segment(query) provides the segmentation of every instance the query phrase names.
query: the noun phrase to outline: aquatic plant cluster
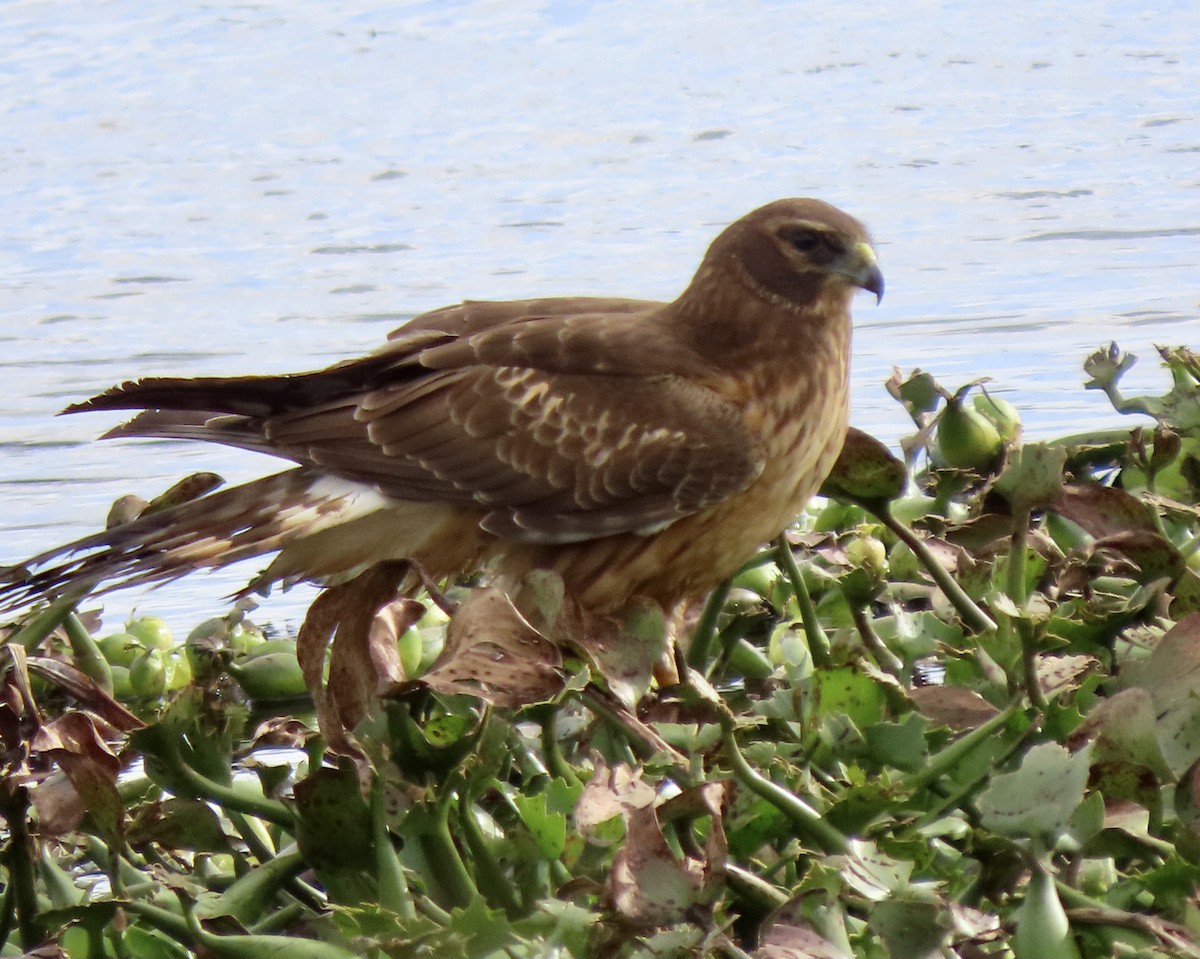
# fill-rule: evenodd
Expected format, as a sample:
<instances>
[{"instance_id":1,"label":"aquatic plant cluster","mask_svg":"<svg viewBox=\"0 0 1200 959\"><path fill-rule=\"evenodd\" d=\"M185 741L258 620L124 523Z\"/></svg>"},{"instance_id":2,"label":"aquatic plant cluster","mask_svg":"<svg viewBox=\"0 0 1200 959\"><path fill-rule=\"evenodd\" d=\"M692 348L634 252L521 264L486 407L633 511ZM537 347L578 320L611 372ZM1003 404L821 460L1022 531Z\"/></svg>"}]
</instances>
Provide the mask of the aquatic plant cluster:
<instances>
[{"instance_id":1,"label":"aquatic plant cluster","mask_svg":"<svg viewBox=\"0 0 1200 959\"><path fill-rule=\"evenodd\" d=\"M8 627L3 657L0 940L4 955L99 957L650 957L1200 956L1200 696L1200 390L1200 356L1184 348L1160 350L1171 384L1160 396L1125 397L1119 381L1135 360L1111 345L1086 360L1087 380L1136 426L1024 443L1017 408L983 380L949 391L927 373L896 374L887 386L916 426L898 453L854 430L822 495L798 524L715 593L669 642L661 617L629 624L636 641L608 653L549 642L493 592L450 583L442 594L394 603L370 624L364 645L395 681L367 692L332 691L358 721L333 744L320 732L309 696L323 681L323 644L266 634L245 605L195 627L181 643L152 615L106 631L77 589Z\"/></svg>"}]
</instances>

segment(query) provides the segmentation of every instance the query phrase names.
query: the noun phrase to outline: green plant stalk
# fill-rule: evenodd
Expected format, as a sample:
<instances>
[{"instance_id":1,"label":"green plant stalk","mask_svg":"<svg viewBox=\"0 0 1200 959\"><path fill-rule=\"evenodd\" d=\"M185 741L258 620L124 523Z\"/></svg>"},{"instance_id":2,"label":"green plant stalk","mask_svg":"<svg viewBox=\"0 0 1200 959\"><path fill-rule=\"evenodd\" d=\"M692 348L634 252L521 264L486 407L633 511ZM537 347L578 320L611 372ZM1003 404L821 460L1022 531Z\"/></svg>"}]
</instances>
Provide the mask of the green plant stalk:
<instances>
[{"instance_id":1,"label":"green plant stalk","mask_svg":"<svg viewBox=\"0 0 1200 959\"><path fill-rule=\"evenodd\" d=\"M883 524L911 549L915 556L973 631L982 632L997 629L996 624L965 592L915 533L892 515L890 508L886 506L872 511Z\"/></svg>"},{"instance_id":2,"label":"green plant stalk","mask_svg":"<svg viewBox=\"0 0 1200 959\"><path fill-rule=\"evenodd\" d=\"M881 670L900 679L904 674L904 662L890 650L880 639L869 620L863 607L856 605L851 607L852 618L865 646L871 653L876 663Z\"/></svg>"},{"instance_id":3,"label":"green plant stalk","mask_svg":"<svg viewBox=\"0 0 1200 959\"><path fill-rule=\"evenodd\" d=\"M624 734L618 741L628 754L627 762L636 766L639 757L646 760L665 755L674 766L673 776L682 789L695 784L687 758L659 736L654 729L613 706L606 694L590 685L579 692L581 698L590 709Z\"/></svg>"},{"instance_id":4,"label":"green plant stalk","mask_svg":"<svg viewBox=\"0 0 1200 959\"><path fill-rule=\"evenodd\" d=\"M727 862L724 866L725 874L730 886L734 888L741 898L749 902L758 913L766 914L785 905L791 899L783 890L752 872L732 862Z\"/></svg>"},{"instance_id":5,"label":"green plant stalk","mask_svg":"<svg viewBox=\"0 0 1200 959\"><path fill-rule=\"evenodd\" d=\"M557 734L557 718L559 706L555 705L539 706L536 716L540 727L540 741L542 749L542 758L548 772L552 777L562 779L573 785L579 785L579 780L573 768L563 758Z\"/></svg>"},{"instance_id":6,"label":"green plant stalk","mask_svg":"<svg viewBox=\"0 0 1200 959\"><path fill-rule=\"evenodd\" d=\"M107 847L109 855L109 866L108 873L112 898L122 899L127 895L125 877L123 869L129 865L121 854L123 844L111 839ZM107 930L112 948L119 959L128 959L128 950L122 930L112 926Z\"/></svg>"},{"instance_id":7,"label":"green plant stalk","mask_svg":"<svg viewBox=\"0 0 1200 959\"><path fill-rule=\"evenodd\" d=\"M992 767L981 770L977 776L962 784L955 790L942 790L939 783L933 782L929 784L931 792L941 796L940 800L932 804L918 817L913 821L913 829L919 829L941 818L949 809L964 808L967 797L977 790L993 773L994 769L1003 767L1037 731L1037 726L1031 725L1004 750L993 759Z\"/></svg>"},{"instance_id":8,"label":"green plant stalk","mask_svg":"<svg viewBox=\"0 0 1200 959\"><path fill-rule=\"evenodd\" d=\"M1013 516L1013 532L1011 537L1006 580L1006 592L1011 601L1020 609L1024 608L1028 600L1027 573L1028 549L1028 529L1031 517L1029 510L1024 510Z\"/></svg>"},{"instance_id":9,"label":"green plant stalk","mask_svg":"<svg viewBox=\"0 0 1200 959\"><path fill-rule=\"evenodd\" d=\"M771 676L774 671L774 667L768 658L756 647L743 638L739 637L727 647L726 665L739 675L752 679L763 680Z\"/></svg>"},{"instance_id":10,"label":"green plant stalk","mask_svg":"<svg viewBox=\"0 0 1200 959\"><path fill-rule=\"evenodd\" d=\"M711 654L712 643L717 633L717 622L731 590L732 579L727 578L718 585L709 596L695 629L690 640L687 656L687 662L690 667L702 673L706 672Z\"/></svg>"},{"instance_id":11,"label":"green plant stalk","mask_svg":"<svg viewBox=\"0 0 1200 959\"><path fill-rule=\"evenodd\" d=\"M39 858L39 871L47 893L54 908L68 908L79 904L84 899L85 893L75 883L69 873L58 864L47 847L43 846Z\"/></svg>"},{"instance_id":12,"label":"green plant stalk","mask_svg":"<svg viewBox=\"0 0 1200 959\"><path fill-rule=\"evenodd\" d=\"M724 746L736 776L750 790L776 807L795 824L803 835L812 841L824 852L845 854L850 851L850 839L825 821L820 814L794 793L780 786L750 767L737 744L734 729L734 721L732 715L725 713L721 718Z\"/></svg>"},{"instance_id":13,"label":"green plant stalk","mask_svg":"<svg viewBox=\"0 0 1200 959\"><path fill-rule=\"evenodd\" d=\"M70 589L39 613L7 641L23 646L28 650L32 650L56 629L75 608L87 593L87 589L77 587Z\"/></svg>"},{"instance_id":14,"label":"green plant stalk","mask_svg":"<svg viewBox=\"0 0 1200 959\"><path fill-rule=\"evenodd\" d=\"M427 895L418 894L414 900L419 912L441 926L448 926L452 918L451 914Z\"/></svg>"},{"instance_id":15,"label":"green plant stalk","mask_svg":"<svg viewBox=\"0 0 1200 959\"><path fill-rule=\"evenodd\" d=\"M113 689L111 667L96 643L94 638L73 610L66 615L63 623L71 648L76 667L95 682L103 691L111 695Z\"/></svg>"},{"instance_id":16,"label":"green plant stalk","mask_svg":"<svg viewBox=\"0 0 1200 959\"><path fill-rule=\"evenodd\" d=\"M275 824L291 831L296 830L295 818L291 809L279 801L238 791L229 786L218 783L201 774L185 763L179 754L177 745L164 743L167 747L158 755L197 797L213 801L225 809L248 814Z\"/></svg>"},{"instance_id":17,"label":"green plant stalk","mask_svg":"<svg viewBox=\"0 0 1200 959\"><path fill-rule=\"evenodd\" d=\"M526 911L515 895L513 885L493 855L486 842L472 806L465 792L460 796L458 814L463 836L470 854L476 877L476 884L490 905L502 909L510 919L518 918Z\"/></svg>"},{"instance_id":18,"label":"green plant stalk","mask_svg":"<svg viewBox=\"0 0 1200 959\"><path fill-rule=\"evenodd\" d=\"M813 602L791 549L784 535L776 539L776 548L780 566L784 571L800 609L803 626L814 668L826 668L831 665L830 644L817 615Z\"/></svg>"},{"instance_id":19,"label":"green plant stalk","mask_svg":"<svg viewBox=\"0 0 1200 959\"><path fill-rule=\"evenodd\" d=\"M195 942L186 920L182 915L145 901L134 899L125 899L120 904L125 911L138 917L152 928L164 933L188 948L194 948Z\"/></svg>"},{"instance_id":20,"label":"green plant stalk","mask_svg":"<svg viewBox=\"0 0 1200 959\"><path fill-rule=\"evenodd\" d=\"M303 856L296 850L265 862L238 878L222 892L211 912L207 909L205 913L214 916L228 914L245 924L263 915L271 901L285 886L288 880L299 874L306 866Z\"/></svg>"},{"instance_id":21,"label":"green plant stalk","mask_svg":"<svg viewBox=\"0 0 1200 959\"><path fill-rule=\"evenodd\" d=\"M1022 654L1022 668L1025 691L1032 706L1040 712L1046 711L1048 704L1037 677L1037 645L1033 623L1022 619L1016 621L1015 626L1021 642Z\"/></svg>"},{"instance_id":22,"label":"green plant stalk","mask_svg":"<svg viewBox=\"0 0 1200 959\"><path fill-rule=\"evenodd\" d=\"M135 805L143 801L148 801L153 794L156 798L162 793L159 787L145 774L128 779L120 780L117 785L118 794L123 804L127 807Z\"/></svg>"},{"instance_id":23,"label":"green plant stalk","mask_svg":"<svg viewBox=\"0 0 1200 959\"><path fill-rule=\"evenodd\" d=\"M275 935L214 935L202 927L190 903L184 903L184 910L187 928L196 944L220 959L360 959L359 955L333 943L299 937Z\"/></svg>"},{"instance_id":24,"label":"green plant stalk","mask_svg":"<svg viewBox=\"0 0 1200 959\"><path fill-rule=\"evenodd\" d=\"M264 838L270 840L265 830L259 822L243 813L230 809L224 809L223 811L245 844L250 854L261 863L266 863L276 858L276 852L264 842Z\"/></svg>"},{"instance_id":25,"label":"green plant stalk","mask_svg":"<svg viewBox=\"0 0 1200 959\"><path fill-rule=\"evenodd\" d=\"M7 793L3 816L7 820L9 836L3 859L8 871L8 886L11 892L15 913L20 946L26 952L33 950L42 941L44 931L37 919L38 909L35 868L32 852L33 844L28 829L28 815L29 803L27 791L24 786L13 786Z\"/></svg>"},{"instance_id":26,"label":"green plant stalk","mask_svg":"<svg viewBox=\"0 0 1200 959\"><path fill-rule=\"evenodd\" d=\"M720 954L729 957L729 959L754 959L751 955L743 950L727 938L722 938L714 941L713 948Z\"/></svg>"},{"instance_id":27,"label":"green plant stalk","mask_svg":"<svg viewBox=\"0 0 1200 959\"><path fill-rule=\"evenodd\" d=\"M1021 709L1023 700L1019 698L1014 700L1003 710L932 756L923 768L900 778L901 787L909 791L915 791L930 785L957 765L972 751L1005 725Z\"/></svg>"},{"instance_id":28,"label":"green plant stalk","mask_svg":"<svg viewBox=\"0 0 1200 959\"><path fill-rule=\"evenodd\" d=\"M396 914L403 920L412 920L416 916L403 868L391 839L386 820L387 805L383 778L377 775L372 785L370 797L370 807L372 838L374 850L377 881L379 890L378 899L380 906Z\"/></svg>"},{"instance_id":29,"label":"green plant stalk","mask_svg":"<svg viewBox=\"0 0 1200 959\"><path fill-rule=\"evenodd\" d=\"M457 908L466 908L480 895L452 837L449 826L449 804L452 798L451 790L447 790L437 802L433 828L422 832L420 836L421 846L430 869L451 906Z\"/></svg>"},{"instance_id":30,"label":"green plant stalk","mask_svg":"<svg viewBox=\"0 0 1200 959\"><path fill-rule=\"evenodd\" d=\"M15 915L13 886L10 881L0 895L0 947L7 943L11 934Z\"/></svg>"},{"instance_id":31,"label":"green plant stalk","mask_svg":"<svg viewBox=\"0 0 1200 959\"><path fill-rule=\"evenodd\" d=\"M309 914L310 910L301 902L291 902L266 916L262 920L247 927L248 931L253 934L271 933L281 929L286 929Z\"/></svg>"}]
</instances>

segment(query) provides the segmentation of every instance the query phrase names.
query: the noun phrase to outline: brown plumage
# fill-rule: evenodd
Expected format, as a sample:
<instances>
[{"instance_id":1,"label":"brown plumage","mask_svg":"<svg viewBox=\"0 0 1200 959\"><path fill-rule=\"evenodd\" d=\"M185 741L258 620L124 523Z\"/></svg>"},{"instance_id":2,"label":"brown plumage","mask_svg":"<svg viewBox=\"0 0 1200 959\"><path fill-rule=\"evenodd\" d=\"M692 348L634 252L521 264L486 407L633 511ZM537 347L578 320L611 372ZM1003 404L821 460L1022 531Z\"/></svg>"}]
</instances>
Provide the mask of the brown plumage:
<instances>
[{"instance_id":1,"label":"brown plumage","mask_svg":"<svg viewBox=\"0 0 1200 959\"><path fill-rule=\"evenodd\" d=\"M579 604L609 614L642 597L667 607L712 587L791 521L830 470L846 431L851 298L857 287L882 295L883 281L863 225L820 200L778 200L736 221L716 238L688 288L671 304L597 297L466 303L417 316L371 355L314 372L288 376L144 380L126 383L67 410L140 409L144 412L108 435L194 438L257 450L292 460L301 466L161 512L37 557L28 564L32 574L6 588L3 605L15 606L75 579L107 587L163 580L258 554L279 553L254 586L298 578L329 579L389 559L415 559L436 578L484 568L503 584L536 569L554 569Z\"/></svg>"}]
</instances>

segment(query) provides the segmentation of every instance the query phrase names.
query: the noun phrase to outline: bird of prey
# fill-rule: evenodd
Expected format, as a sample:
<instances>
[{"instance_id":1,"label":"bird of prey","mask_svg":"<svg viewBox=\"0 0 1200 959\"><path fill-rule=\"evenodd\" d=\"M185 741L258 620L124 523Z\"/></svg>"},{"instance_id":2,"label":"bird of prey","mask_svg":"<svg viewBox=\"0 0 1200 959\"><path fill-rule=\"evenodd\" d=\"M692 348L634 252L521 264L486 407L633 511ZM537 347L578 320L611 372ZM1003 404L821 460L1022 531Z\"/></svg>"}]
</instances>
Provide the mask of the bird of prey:
<instances>
[{"instance_id":1,"label":"bird of prey","mask_svg":"<svg viewBox=\"0 0 1200 959\"><path fill-rule=\"evenodd\" d=\"M714 240L689 286L672 302L586 297L464 303L417 316L366 357L295 375L197 378L148 378L122 384L67 410L143 410L108 436L198 439L269 453L298 466L146 516L36 557L0 591L0 607L12 608L71 585L103 588L162 581L249 557L276 554L253 588L302 579L330 581L383 562L408 559L435 580L480 571L503 585L539 569L555 572L581 609L614 616L636 601L670 608L711 589L790 523L826 476L841 448L847 426L851 299L858 287L882 296L884 283L868 233L857 219L816 199L783 199L765 205L731 224Z\"/></svg>"}]
</instances>

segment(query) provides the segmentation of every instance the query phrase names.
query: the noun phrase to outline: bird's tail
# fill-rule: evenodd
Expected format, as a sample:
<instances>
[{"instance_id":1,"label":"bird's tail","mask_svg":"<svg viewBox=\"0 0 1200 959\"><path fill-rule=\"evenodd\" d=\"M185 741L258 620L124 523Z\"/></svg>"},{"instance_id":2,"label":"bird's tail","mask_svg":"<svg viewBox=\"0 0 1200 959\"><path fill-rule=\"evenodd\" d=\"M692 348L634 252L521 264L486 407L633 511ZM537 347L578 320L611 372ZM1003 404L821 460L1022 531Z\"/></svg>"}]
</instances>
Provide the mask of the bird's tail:
<instances>
[{"instance_id":1,"label":"bird's tail","mask_svg":"<svg viewBox=\"0 0 1200 959\"><path fill-rule=\"evenodd\" d=\"M167 582L198 569L216 567L276 551L292 539L321 528L327 515L338 513L345 501L345 491L329 487L316 472L301 467L209 494L132 520L35 556L17 567L0 568L0 612L16 610L44 597L53 597L69 589L106 591L129 586Z\"/></svg>"}]
</instances>

